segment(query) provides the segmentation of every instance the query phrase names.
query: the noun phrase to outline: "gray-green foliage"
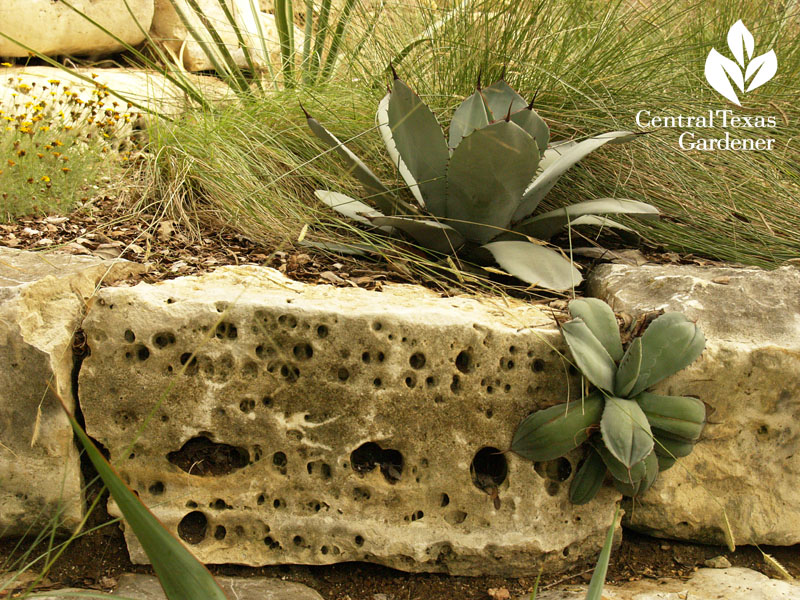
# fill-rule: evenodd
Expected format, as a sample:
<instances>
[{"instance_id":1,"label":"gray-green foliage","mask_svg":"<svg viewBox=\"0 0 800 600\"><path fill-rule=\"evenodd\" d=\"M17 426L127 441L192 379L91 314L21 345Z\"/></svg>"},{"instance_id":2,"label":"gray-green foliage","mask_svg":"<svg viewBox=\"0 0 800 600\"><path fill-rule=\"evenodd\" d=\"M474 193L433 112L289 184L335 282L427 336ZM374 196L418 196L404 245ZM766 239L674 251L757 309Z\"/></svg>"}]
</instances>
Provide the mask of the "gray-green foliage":
<instances>
[{"instance_id":1,"label":"gray-green foliage","mask_svg":"<svg viewBox=\"0 0 800 600\"><path fill-rule=\"evenodd\" d=\"M434 114L404 82L395 76L391 89L379 104L376 120L387 151L414 198L417 206L402 201L376 178L373 172L315 119L307 114L310 129L344 158L351 173L363 183L369 198L384 214L376 215L374 210L361 215L375 226L392 227L406 234L424 248L447 254L461 252L465 257L481 262L494 261L509 273L529 284L556 290L569 289L582 281L579 271L561 254L529 239L548 240L565 226L593 222L599 214L625 214L643 217L658 217L658 210L652 205L632 200L605 198L581 202L533 216L543 198L570 167L606 143L623 143L637 137L630 131L614 131L582 140L549 144L549 128L528 103L502 79L486 88L479 87L455 109L447 139ZM353 218L356 200L318 189L315 195L340 213ZM605 218L607 227L619 225Z\"/></svg>"},{"instance_id":2,"label":"gray-green foliage","mask_svg":"<svg viewBox=\"0 0 800 600\"><path fill-rule=\"evenodd\" d=\"M535 461L553 460L589 440L588 456L577 471L570 488L570 500L576 504L584 504L594 498L607 474L611 475L615 487L625 495L636 496L647 490L655 481L659 472L671 467L677 458L688 455L699 438L706 422L705 403L693 397L667 396L649 393L647 389L690 364L700 356L705 346L705 339L699 327L679 312L666 313L654 319L641 337L633 338L624 353L614 313L604 301L588 298L571 301L569 308L572 320L564 324L561 330L577 366L587 380L597 388L583 400L558 405L533 413L524 420L515 433L511 449L522 457Z\"/></svg>"}]
</instances>

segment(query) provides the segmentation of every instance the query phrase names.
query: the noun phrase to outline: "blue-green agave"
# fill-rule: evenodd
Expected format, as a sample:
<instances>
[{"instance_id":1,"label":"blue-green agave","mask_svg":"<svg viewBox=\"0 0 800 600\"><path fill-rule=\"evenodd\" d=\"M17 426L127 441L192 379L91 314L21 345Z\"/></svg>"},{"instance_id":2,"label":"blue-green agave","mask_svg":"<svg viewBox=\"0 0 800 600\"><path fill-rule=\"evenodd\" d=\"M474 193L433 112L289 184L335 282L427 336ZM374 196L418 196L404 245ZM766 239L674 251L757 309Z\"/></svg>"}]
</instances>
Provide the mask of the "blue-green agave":
<instances>
[{"instance_id":1,"label":"blue-green agave","mask_svg":"<svg viewBox=\"0 0 800 600\"><path fill-rule=\"evenodd\" d=\"M616 319L610 307L601 300L588 298L571 301L569 310L573 319L563 324L561 330L576 365L586 379L597 388L583 399L537 411L522 421L513 438L511 449L522 457L535 461L554 460L589 440L589 454L574 476L570 489L570 500L576 504L584 504L594 498L609 472L616 488L628 497L643 494L654 482L659 472L671 467L678 458L689 455L700 436L706 421L705 404L697 398L659 395L646 391L652 386L692 363L704 351L705 339L699 327L679 312L666 313L653 320L641 337L634 338L624 351Z\"/></svg>"},{"instance_id":2,"label":"blue-green agave","mask_svg":"<svg viewBox=\"0 0 800 600\"><path fill-rule=\"evenodd\" d=\"M502 79L488 87L480 87L455 110L447 139L433 113L407 85L395 75L392 86L379 105L376 118L379 131L391 158L416 201L416 205L398 199L355 154L307 113L310 129L344 158L352 174L363 184L374 207L336 192L318 190L314 194L329 207L361 223L389 231L400 230L428 250L448 254L458 251L482 264L493 260L509 273L529 284L556 290L566 290L581 282L580 272L561 253L531 241L548 240L566 225L590 224L623 227L600 215L617 214L658 217L658 210L652 205L632 200L604 198L581 202L533 216L535 210L563 173L587 155L607 143L623 143L637 137L630 131L613 131L584 140L549 143L549 128L529 104Z\"/></svg>"}]
</instances>

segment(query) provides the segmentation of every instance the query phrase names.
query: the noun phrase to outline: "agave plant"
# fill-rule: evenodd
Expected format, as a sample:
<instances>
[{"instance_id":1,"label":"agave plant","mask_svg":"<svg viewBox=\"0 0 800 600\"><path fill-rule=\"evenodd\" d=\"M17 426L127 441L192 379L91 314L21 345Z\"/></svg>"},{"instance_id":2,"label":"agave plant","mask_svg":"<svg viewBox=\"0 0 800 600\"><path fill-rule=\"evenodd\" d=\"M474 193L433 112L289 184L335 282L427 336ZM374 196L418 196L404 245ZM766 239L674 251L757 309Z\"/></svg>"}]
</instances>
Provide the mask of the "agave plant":
<instances>
[{"instance_id":1,"label":"agave plant","mask_svg":"<svg viewBox=\"0 0 800 600\"><path fill-rule=\"evenodd\" d=\"M387 231L400 230L428 250L448 254L460 252L468 259L487 265L493 260L507 272L532 285L557 290L569 289L583 280L569 259L537 241L549 239L566 225L599 224L615 227L623 226L599 215L624 213L644 217L658 217L658 211L653 205L631 200L605 198L581 202L533 216L535 210L563 173L591 152L607 143L623 143L637 136L629 131L608 132L582 141L549 142L549 128L528 103L502 79L482 89L479 80L476 91L462 102L453 115L447 139L434 114L395 73L391 88L377 108L377 124L390 157L413 195L416 205L397 198L363 162L307 112L309 128L344 158L352 174L360 180L377 209L340 193L319 190L314 193L325 204L358 222Z\"/></svg>"},{"instance_id":2,"label":"agave plant","mask_svg":"<svg viewBox=\"0 0 800 600\"><path fill-rule=\"evenodd\" d=\"M577 505L587 503L595 496L609 472L616 488L626 496L639 496L654 483L659 472L670 468L678 458L689 455L700 436L706 421L705 404L697 398L654 394L647 389L687 366L700 356L705 346L705 339L699 327L679 312L666 313L653 320L641 337L635 337L624 351L614 313L604 301L588 298L571 301L569 310L573 319L562 325L561 330L576 365L586 379L598 389L581 400L558 405L530 414L515 432L511 449L522 457L534 461L545 461L559 458L588 440L588 455L574 477L570 489L570 500Z\"/></svg>"}]
</instances>

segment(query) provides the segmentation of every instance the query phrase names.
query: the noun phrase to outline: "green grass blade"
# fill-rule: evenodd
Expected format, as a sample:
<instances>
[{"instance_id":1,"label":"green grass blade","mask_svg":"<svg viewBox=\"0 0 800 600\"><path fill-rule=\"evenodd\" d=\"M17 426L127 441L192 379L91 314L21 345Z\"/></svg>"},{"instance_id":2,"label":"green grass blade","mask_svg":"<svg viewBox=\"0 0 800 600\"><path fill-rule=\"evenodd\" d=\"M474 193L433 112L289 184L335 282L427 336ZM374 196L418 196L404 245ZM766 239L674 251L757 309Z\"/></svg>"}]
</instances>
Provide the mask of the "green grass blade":
<instances>
[{"instance_id":1,"label":"green grass blade","mask_svg":"<svg viewBox=\"0 0 800 600\"><path fill-rule=\"evenodd\" d=\"M328 79L332 72L338 56L341 43L351 16L352 11L356 0L346 0L335 29L328 52L322 74L323 81Z\"/></svg>"},{"instance_id":2,"label":"green grass blade","mask_svg":"<svg viewBox=\"0 0 800 600\"><path fill-rule=\"evenodd\" d=\"M226 596L209 572L157 519L125 484L95 446L71 414L67 413L74 432L81 442L94 466L147 554L165 592L169 600L226 600Z\"/></svg>"},{"instance_id":3,"label":"green grass blade","mask_svg":"<svg viewBox=\"0 0 800 600\"><path fill-rule=\"evenodd\" d=\"M248 82L252 79L257 87L262 91L260 81L257 75L257 69L250 52L249 44L244 38L241 30L234 16L231 12L225 0L218 0L221 8L232 28L251 74L252 78L247 78L238 66L234 61L234 66L244 79L248 89L250 87ZM260 20L256 14L255 17L256 27L260 29Z\"/></svg>"},{"instance_id":4,"label":"green grass blade","mask_svg":"<svg viewBox=\"0 0 800 600\"><path fill-rule=\"evenodd\" d=\"M311 45L313 29L313 23L314 5L313 0L306 0L306 6L304 30L303 52L301 61L303 72L303 82L309 85L311 72L308 67L310 63L311 53Z\"/></svg>"},{"instance_id":5,"label":"green grass blade","mask_svg":"<svg viewBox=\"0 0 800 600\"><path fill-rule=\"evenodd\" d=\"M268 50L266 46L266 42L261 20L259 10L255 3L255 0L249 0L250 11L255 23L263 58L268 72L274 88L276 91L279 89Z\"/></svg>"},{"instance_id":6,"label":"green grass blade","mask_svg":"<svg viewBox=\"0 0 800 600\"><path fill-rule=\"evenodd\" d=\"M275 0L274 6L276 27L278 32L281 50L282 64L282 72L284 80L284 86L288 88L294 87L294 70L293 66L294 56L294 49L292 45L292 36L289 35L289 26L293 27L293 23L287 19L287 0Z\"/></svg>"},{"instance_id":7,"label":"green grass blade","mask_svg":"<svg viewBox=\"0 0 800 600\"><path fill-rule=\"evenodd\" d=\"M620 509L617 505L610 527L607 533L606 539L601 551L593 574L591 579L585 600L601 600L613 543L613 538Z\"/></svg>"},{"instance_id":8,"label":"green grass blade","mask_svg":"<svg viewBox=\"0 0 800 600\"><path fill-rule=\"evenodd\" d=\"M316 34L314 39L310 65L309 63L311 81L315 82L318 76L328 30L328 24L332 0L322 0L320 7L320 11L316 26Z\"/></svg>"}]
</instances>

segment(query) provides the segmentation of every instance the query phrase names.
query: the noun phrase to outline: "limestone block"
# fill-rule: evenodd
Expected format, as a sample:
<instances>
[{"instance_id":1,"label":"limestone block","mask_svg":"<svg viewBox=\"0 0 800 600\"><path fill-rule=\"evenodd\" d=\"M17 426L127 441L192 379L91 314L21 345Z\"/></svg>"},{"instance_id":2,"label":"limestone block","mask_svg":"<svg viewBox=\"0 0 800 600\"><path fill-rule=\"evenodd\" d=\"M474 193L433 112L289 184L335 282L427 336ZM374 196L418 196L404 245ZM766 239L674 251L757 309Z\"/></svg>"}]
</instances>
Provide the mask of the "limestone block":
<instances>
[{"instance_id":1,"label":"limestone block","mask_svg":"<svg viewBox=\"0 0 800 600\"><path fill-rule=\"evenodd\" d=\"M101 277L111 281L130 272L133 266L123 260L114 267L108 262L89 257L25 252L0 247L0 366L0 451L0 533L10 536L23 534L31 526L35 531L60 511L61 528L69 530L75 527L82 515L82 497L78 453L73 441L72 431L58 401L59 396L71 410L73 406L73 333L79 328L85 303L92 295Z\"/></svg>"},{"instance_id":2,"label":"limestone block","mask_svg":"<svg viewBox=\"0 0 800 600\"><path fill-rule=\"evenodd\" d=\"M602 596L608 600L793 600L800 598L800 583L770 578L756 571L745 568L729 568L725 569L701 569L692 575L687 581L668 578L656 580L647 579L605 586ZM587 586L560 586L555 589L542 591L537 596L537 600L585 600Z\"/></svg>"},{"instance_id":3,"label":"limestone block","mask_svg":"<svg viewBox=\"0 0 800 600\"><path fill-rule=\"evenodd\" d=\"M96 56L121 51L124 46L63 3L46 0L4 0L0 5L0 31L34 50L47 55L75 54ZM144 32L149 29L154 13L154 0L128 0L131 14L119 0L72 0L71 5L126 43L135 46L145 40ZM0 57L24 57L28 55L28 50L0 36Z\"/></svg>"},{"instance_id":4,"label":"limestone block","mask_svg":"<svg viewBox=\"0 0 800 600\"><path fill-rule=\"evenodd\" d=\"M79 380L81 403L89 432L109 450L122 475L156 515L206 563L277 564L327 564L358 559L409 571L517 575L559 570L596 557L620 494L605 488L591 505L575 507L567 499L568 486L580 453L536 466L505 451L518 424L529 412L577 396L580 385L561 360L562 342L549 314L515 300L442 297L415 286L386 286L382 293L293 283L273 270L259 267L224 267L211 274L149 285L101 290L84 323L91 354L83 363ZM133 561L146 562L146 556L129 531L125 532Z\"/></svg>"},{"instance_id":5,"label":"limestone block","mask_svg":"<svg viewBox=\"0 0 800 600\"><path fill-rule=\"evenodd\" d=\"M240 600L323 600L322 595L305 585L280 579L257 577L249 578L237 577L217 577L218 582L229 598ZM114 591L113 597L121 597L136 600L168 600L156 576L139 574L124 574L119 578L119 582Z\"/></svg>"},{"instance_id":6,"label":"limestone block","mask_svg":"<svg viewBox=\"0 0 800 600\"><path fill-rule=\"evenodd\" d=\"M177 57L181 58L185 68L189 71L213 70L214 66L201 45L188 30L181 15L185 17L192 28L211 49L215 45L209 30L185 0L179 3L180 14L170 0L155 0L155 13L151 34L153 39L161 43ZM262 66L266 64L256 19L260 19L264 42L273 69L280 66L280 48L274 16L256 10L254 14L249 0L226 0L228 9L248 46L253 61ZM234 28L217 0L199 0L198 3L208 24L215 29L238 66L244 68L248 65ZM304 36L301 30L295 26L295 43L297 48L302 47ZM226 63L223 56L217 53L216 60L222 64Z\"/></svg>"},{"instance_id":7,"label":"limestone block","mask_svg":"<svg viewBox=\"0 0 800 600\"><path fill-rule=\"evenodd\" d=\"M722 506L726 509L737 544L790 545L800 543L800 337L800 270L787 266L770 272L754 268L710 268L691 266L644 266L602 265L589 279L588 292L609 302L615 310L632 314L655 309L683 312L701 326L708 340L705 352L695 364L660 384L656 389L668 394L697 396L709 404L709 423L692 454L664 473L626 517L631 527L658 536L712 543L724 543Z\"/></svg>"}]
</instances>

